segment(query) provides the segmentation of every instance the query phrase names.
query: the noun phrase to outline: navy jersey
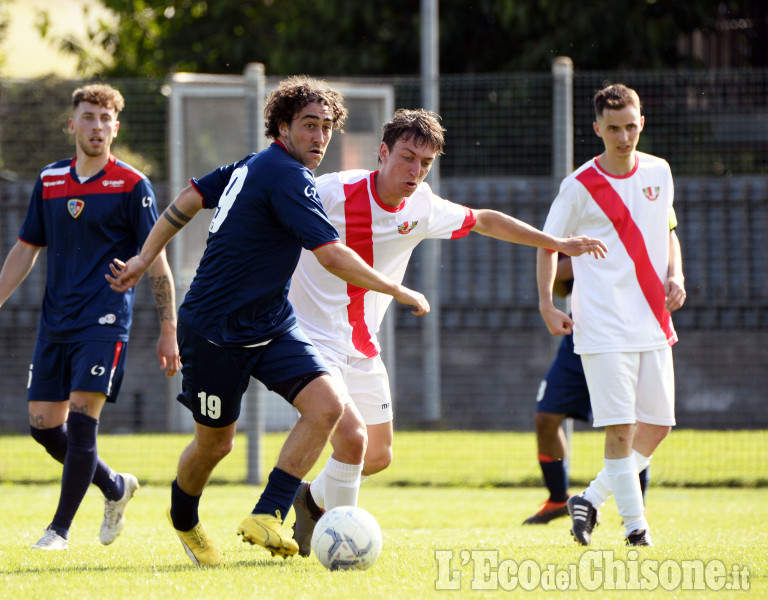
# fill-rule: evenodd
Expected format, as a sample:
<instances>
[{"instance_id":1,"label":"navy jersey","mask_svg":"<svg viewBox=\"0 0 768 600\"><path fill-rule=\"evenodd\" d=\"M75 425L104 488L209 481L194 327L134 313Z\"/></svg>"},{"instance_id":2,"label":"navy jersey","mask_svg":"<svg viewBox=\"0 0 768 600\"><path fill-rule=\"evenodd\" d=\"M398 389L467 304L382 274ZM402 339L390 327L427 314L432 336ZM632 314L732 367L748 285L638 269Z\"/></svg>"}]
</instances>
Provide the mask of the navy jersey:
<instances>
[{"instance_id":1,"label":"navy jersey","mask_svg":"<svg viewBox=\"0 0 768 600\"><path fill-rule=\"evenodd\" d=\"M18 237L28 244L47 248L47 280L38 335L45 340L53 342L96 341L128 341L135 293L133 289L120 293L112 291L104 278L114 257L126 261L137 253L157 219L154 192L150 183L143 174L111 155L108 163L101 172L81 183L75 171L75 159L65 159L48 165L41 170L33 191L28 211Z\"/></svg>"},{"instance_id":2,"label":"navy jersey","mask_svg":"<svg viewBox=\"0 0 768 600\"><path fill-rule=\"evenodd\" d=\"M179 319L198 334L220 346L244 346L262 342L282 334L296 324L296 318L287 297L290 281L303 247L310 250L339 240L339 235L328 219L319 200L312 172L290 156L281 144L275 143L258 154L252 154L233 164L222 167L199 179L191 179L192 184L203 197L203 207L216 209L210 225L206 248L188 292L179 311Z\"/></svg>"}]
</instances>

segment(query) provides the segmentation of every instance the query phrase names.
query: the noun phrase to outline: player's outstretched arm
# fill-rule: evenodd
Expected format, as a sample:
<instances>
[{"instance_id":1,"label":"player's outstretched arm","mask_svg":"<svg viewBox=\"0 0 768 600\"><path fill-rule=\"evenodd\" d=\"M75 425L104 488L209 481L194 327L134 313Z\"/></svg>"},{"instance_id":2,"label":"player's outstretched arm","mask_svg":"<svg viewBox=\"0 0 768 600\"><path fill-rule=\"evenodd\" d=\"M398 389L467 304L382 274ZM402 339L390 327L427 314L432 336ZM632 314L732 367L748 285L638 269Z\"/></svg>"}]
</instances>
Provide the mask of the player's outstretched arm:
<instances>
[{"instance_id":1,"label":"player's outstretched arm","mask_svg":"<svg viewBox=\"0 0 768 600\"><path fill-rule=\"evenodd\" d=\"M41 248L18 240L9 253L0 272L0 308L4 304L14 291L24 280L31 271L37 259Z\"/></svg>"},{"instance_id":2,"label":"player's outstretched arm","mask_svg":"<svg viewBox=\"0 0 768 600\"><path fill-rule=\"evenodd\" d=\"M557 254L544 248L540 248L537 252L537 280L539 296L539 310L550 333L554 335L566 335L572 333L573 321L568 315L556 308L553 299L553 290L557 269Z\"/></svg>"},{"instance_id":3,"label":"player's outstretched arm","mask_svg":"<svg viewBox=\"0 0 768 600\"><path fill-rule=\"evenodd\" d=\"M347 282L358 287L383 293L393 296L395 300L402 304L413 306L412 314L420 316L427 314L430 310L429 303L423 295L397 283L373 269L360 258L358 254L343 244L339 243L332 243L319 247L313 251L321 265L328 271Z\"/></svg>"},{"instance_id":4,"label":"player's outstretched arm","mask_svg":"<svg viewBox=\"0 0 768 600\"><path fill-rule=\"evenodd\" d=\"M151 230L138 255L131 258L125 263L116 258L110 266L112 275L104 275L114 291L123 292L136 285L145 272L150 268L172 237L192 219L202 207L202 198L193 186L188 186L177 197L162 214Z\"/></svg>"},{"instance_id":5,"label":"player's outstretched arm","mask_svg":"<svg viewBox=\"0 0 768 600\"><path fill-rule=\"evenodd\" d=\"M526 223L501 212L487 209L474 210L477 221L473 229L477 233L502 240L561 252L570 256L578 256L585 253L591 254L596 258L604 258L608 248L598 239L585 236L578 236L571 238L557 238L545 233Z\"/></svg>"}]
</instances>

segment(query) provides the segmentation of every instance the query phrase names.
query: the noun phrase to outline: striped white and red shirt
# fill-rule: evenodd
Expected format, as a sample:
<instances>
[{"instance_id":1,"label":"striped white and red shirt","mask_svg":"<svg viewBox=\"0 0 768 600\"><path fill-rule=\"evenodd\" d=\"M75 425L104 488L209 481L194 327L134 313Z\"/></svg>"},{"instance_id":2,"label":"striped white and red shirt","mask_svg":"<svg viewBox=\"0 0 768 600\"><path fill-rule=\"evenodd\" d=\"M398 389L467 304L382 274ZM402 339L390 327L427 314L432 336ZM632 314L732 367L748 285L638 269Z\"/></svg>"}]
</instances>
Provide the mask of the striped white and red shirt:
<instances>
[{"instance_id":1,"label":"striped white and red shirt","mask_svg":"<svg viewBox=\"0 0 768 600\"><path fill-rule=\"evenodd\" d=\"M605 259L596 259L586 254L572 259L574 278L572 309L574 321L574 346L576 354L646 351L660 349L678 341L669 313L664 310L665 294L663 285L668 273L670 225L674 222L673 204L674 192L670 167L664 159L636 151L636 167L627 175L615 176L603 171L595 158L590 160L564 179L549 212L544 228L545 232L560 237L582 234L602 239L610 251Z\"/></svg>"},{"instance_id":2,"label":"striped white and red shirt","mask_svg":"<svg viewBox=\"0 0 768 600\"><path fill-rule=\"evenodd\" d=\"M422 240L430 238L450 239L466 236L476 224L476 217L470 208L437 197L426 183L421 183L413 194L394 208L383 204L377 195L374 184L375 171L351 170L319 176L316 181L318 194L327 216L339 233L342 242L357 252L368 265L397 282L401 283L413 250ZM301 328L313 342L347 356L372 358L379 353L380 347L376 336L387 308L392 300L391 296L359 288L349 284L325 270L310 251L304 250L292 280L289 296Z\"/></svg>"}]
</instances>

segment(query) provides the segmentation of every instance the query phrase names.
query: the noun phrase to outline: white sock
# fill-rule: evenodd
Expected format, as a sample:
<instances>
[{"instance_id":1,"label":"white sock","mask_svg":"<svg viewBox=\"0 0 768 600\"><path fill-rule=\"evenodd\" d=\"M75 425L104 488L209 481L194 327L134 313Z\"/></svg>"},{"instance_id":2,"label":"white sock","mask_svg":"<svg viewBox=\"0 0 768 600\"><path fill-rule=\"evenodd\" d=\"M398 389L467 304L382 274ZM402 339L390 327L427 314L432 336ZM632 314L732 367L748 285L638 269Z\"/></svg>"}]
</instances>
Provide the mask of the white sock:
<instances>
[{"instance_id":1,"label":"white sock","mask_svg":"<svg viewBox=\"0 0 768 600\"><path fill-rule=\"evenodd\" d=\"M637 472L639 473L649 466L652 456L645 456L633 449L633 454L637 468Z\"/></svg>"},{"instance_id":2,"label":"white sock","mask_svg":"<svg viewBox=\"0 0 768 600\"><path fill-rule=\"evenodd\" d=\"M340 462L330 457L320 473L311 484L309 488L313 498L318 507L328 510L338 506L356 506L361 479L362 464L354 465Z\"/></svg>"},{"instance_id":3,"label":"white sock","mask_svg":"<svg viewBox=\"0 0 768 600\"><path fill-rule=\"evenodd\" d=\"M598 474L584 493L584 498L590 502L594 507L600 507L613 493L611 489L609 480L604 467ZM652 456L645 456L634 450L632 455L635 460L637 471L639 473L650 465Z\"/></svg>"},{"instance_id":4,"label":"white sock","mask_svg":"<svg viewBox=\"0 0 768 600\"><path fill-rule=\"evenodd\" d=\"M645 519L643 515L644 510L640 485L637 475L638 471L634 456L630 455L629 457L618 459L605 459L605 469L617 506L619 514L623 519L627 534L639 528L647 528L647 523L643 526Z\"/></svg>"},{"instance_id":5,"label":"white sock","mask_svg":"<svg viewBox=\"0 0 768 600\"><path fill-rule=\"evenodd\" d=\"M584 492L583 497L592 504L595 508L599 508L611 496L612 492L607 474L604 467L597 475Z\"/></svg>"}]
</instances>

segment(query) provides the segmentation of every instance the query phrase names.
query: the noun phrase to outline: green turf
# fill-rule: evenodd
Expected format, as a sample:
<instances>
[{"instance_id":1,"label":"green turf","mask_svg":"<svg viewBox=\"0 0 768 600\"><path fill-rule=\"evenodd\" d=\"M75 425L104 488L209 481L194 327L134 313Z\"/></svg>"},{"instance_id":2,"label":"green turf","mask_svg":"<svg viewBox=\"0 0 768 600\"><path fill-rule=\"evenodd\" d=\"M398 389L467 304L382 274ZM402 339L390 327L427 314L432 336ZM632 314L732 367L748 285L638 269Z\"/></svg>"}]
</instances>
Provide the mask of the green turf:
<instances>
[{"instance_id":1,"label":"green turf","mask_svg":"<svg viewBox=\"0 0 768 600\"><path fill-rule=\"evenodd\" d=\"M656 546L637 550L624 548L619 518L611 501L603 509L603 523L595 532L593 545L587 550L576 545L568 534L568 519L561 519L544 526L520 526L543 496L536 488L398 487L375 485L371 479L361 490L360 502L378 518L383 530L384 548L378 562L367 572L326 572L314 558L273 559L266 551L240 542L234 530L253 505L261 488L241 485L209 485L201 503L201 520L223 554L222 568L202 570L192 566L163 514L169 498L169 487L144 485L128 508L126 530L114 544L104 548L97 540L103 504L97 490L90 489L72 527L68 552L42 552L29 550L54 512L59 490L57 485L1 485L0 538L0 597L11 599L159 599L210 598L371 599L472 598L497 597L515 582L503 577L518 567L531 576L549 570L572 574L567 598L768 598L768 520L765 516L768 489L688 488L651 488L647 507ZM727 574L746 574L750 590L731 593L712 589L718 578L700 579L704 589L684 590L692 581L675 582L674 573L684 573L684 560L724 567ZM655 591L613 591L600 581L605 572L646 568L673 589L667 591L657 582ZM534 580L525 598L553 598L557 591L543 589L550 583ZM483 570L495 559L503 568ZM584 570L595 559L600 570ZM498 588L493 593L472 586ZM596 593L584 590L597 584Z\"/></svg>"},{"instance_id":2,"label":"green turf","mask_svg":"<svg viewBox=\"0 0 768 600\"><path fill-rule=\"evenodd\" d=\"M486 432L405 432L395 433L394 462L390 468L376 477L377 484L395 485L484 486L541 485L541 476L536 458L534 433ZM652 460L652 477L655 486L768 486L768 431L711 431L675 430L663 443ZM190 434L149 434L145 435L100 435L99 454L116 470L134 472L142 482L165 484L174 478L178 457L191 438ZM25 482L57 482L62 469L28 436L0 436L0 481ZM588 483L601 466L604 435L600 430L574 433L571 483L581 485ZM247 438L238 433L234 451L215 469L213 482L245 482L247 471L246 456ZM285 436L284 432L266 434L262 447L262 473L266 473L274 463ZM324 462L323 457L314 471L318 471Z\"/></svg>"}]
</instances>

